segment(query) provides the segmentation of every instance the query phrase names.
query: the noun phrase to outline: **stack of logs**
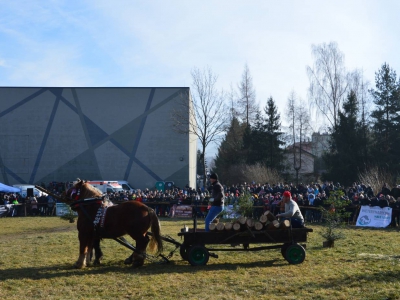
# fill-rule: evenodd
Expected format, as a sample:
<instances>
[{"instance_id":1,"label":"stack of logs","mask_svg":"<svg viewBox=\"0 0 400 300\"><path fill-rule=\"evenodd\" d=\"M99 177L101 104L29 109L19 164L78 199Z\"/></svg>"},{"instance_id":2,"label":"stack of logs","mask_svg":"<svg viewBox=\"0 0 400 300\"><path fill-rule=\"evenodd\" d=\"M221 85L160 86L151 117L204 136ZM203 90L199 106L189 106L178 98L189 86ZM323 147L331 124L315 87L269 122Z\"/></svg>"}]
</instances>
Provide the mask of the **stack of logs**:
<instances>
[{"instance_id":1,"label":"stack of logs","mask_svg":"<svg viewBox=\"0 0 400 300\"><path fill-rule=\"evenodd\" d=\"M215 223L211 223L209 226L210 231L215 231L213 230L221 231L225 230L229 231L233 230L236 231L240 231L246 229L248 229L260 231L265 229L269 230L290 228L290 221L286 220L278 221L274 215L270 211L266 211L260 218L259 220L255 220L251 218L248 218L241 216L233 222L222 223L222 222Z\"/></svg>"}]
</instances>

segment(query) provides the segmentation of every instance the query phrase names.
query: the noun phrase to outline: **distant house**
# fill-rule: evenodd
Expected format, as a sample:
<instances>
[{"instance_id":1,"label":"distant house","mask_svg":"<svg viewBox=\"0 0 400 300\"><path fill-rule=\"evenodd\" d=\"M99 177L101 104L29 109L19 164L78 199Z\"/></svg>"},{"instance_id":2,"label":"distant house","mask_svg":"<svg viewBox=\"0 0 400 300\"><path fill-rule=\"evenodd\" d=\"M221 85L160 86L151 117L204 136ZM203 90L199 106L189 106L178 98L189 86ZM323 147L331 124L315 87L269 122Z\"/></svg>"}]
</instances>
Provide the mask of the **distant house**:
<instances>
[{"instance_id":1,"label":"distant house","mask_svg":"<svg viewBox=\"0 0 400 300\"><path fill-rule=\"evenodd\" d=\"M287 174L296 175L296 171L294 167L301 167L298 171L300 177L310 176L314 176L317 174L321 174L324 170L324 165L322 157L325 152L329 150L329 145L330 135L327 133L320 133L316 132L312 134L312 141L307 141L297 142L291 145L286 148L285 157L285 162ZM301 155L301 162L300 159L300 153Z\"/></svg>"},{"instance_id":2,"label":"distant house","mask_svg":"<svg viewBox=\"0 0 400 300\"><path fill-rule=\"evenodd\" d=\"M315 157L314 166L314 173L319 174L323 174L326 170L325 164L323 158L323 154L328 151L329 151L329 145L331 136L327 133L323 133L315 132L312 135L312 153L313 153Z\"/></svg>"},{"instance_id":3,"label":"distant house","mask_svg":"<svg viewBox=\"0 0 400 300\"><path fill-rule=\"evenodd\" d=\"M298 142L287 147L285 154L285 164L287 169L287 173L291 175L296 175L296 168L300 168L298 170L299 176L310 175L314 174L314 163L316 156L312 152L312 142Z\"/></svg>"}]
</instances>

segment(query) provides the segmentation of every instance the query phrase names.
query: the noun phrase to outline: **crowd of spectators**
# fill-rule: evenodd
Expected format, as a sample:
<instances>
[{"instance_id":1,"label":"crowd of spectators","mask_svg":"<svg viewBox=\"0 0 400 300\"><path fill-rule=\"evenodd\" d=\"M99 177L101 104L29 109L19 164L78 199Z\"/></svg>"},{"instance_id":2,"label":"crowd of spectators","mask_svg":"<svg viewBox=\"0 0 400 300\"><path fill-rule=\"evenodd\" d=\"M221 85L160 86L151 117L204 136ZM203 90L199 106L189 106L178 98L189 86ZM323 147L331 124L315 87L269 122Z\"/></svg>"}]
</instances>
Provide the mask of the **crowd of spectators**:
<instances>
[{"instance_id":1,"label":"crowd of spectators","mask_svg":"<svg viewBox=\"0 0 400 300\"><path fill-rule=\"evenodd\" d=\"M254 204L253 216L257 218L267 210L276 215L282 210L281 200L283 192L287 190L291 192L293 200L297 202L301 209L307 223L321 222L321 213L318 207L327 206L326 202L332 191L342 190L345 199L350 200L348 209L351 214L349 222L354 222L357 215L357 209L362 205L389 207L393 207L392 226L400 226L400 185L393 190L385 183L379 191L374 191L371 186L355 182L351 186L346 188L340 184L326 181L322 183L299 184L295 185L291 183L263 184L254 182L250 183L233 184L229 186L224 186L225 194L225 205L233 205L238 204L240 196L245 193L249 193ZM194 213L201 217L207 215L209 193L208 189L195 189L188 186L183 188L175 187L170 190L161 191L147 188L134 191L121 191L108 194L108 198L115 203L132 200L143 202L156 210L159 217L173 216L173 210L176 205L194 205ZM54 215L56 199L49 195L22 198L20 194L0 194L0 205L6 205L10 207L8 216L20 216L24 215L41 216ZM65 188L65 183L57 182L52 182L42 187L57 195L61 195ZM26 211L22 212L22 205L17 204L25 204Z\"/></svg>"}]
</instances>

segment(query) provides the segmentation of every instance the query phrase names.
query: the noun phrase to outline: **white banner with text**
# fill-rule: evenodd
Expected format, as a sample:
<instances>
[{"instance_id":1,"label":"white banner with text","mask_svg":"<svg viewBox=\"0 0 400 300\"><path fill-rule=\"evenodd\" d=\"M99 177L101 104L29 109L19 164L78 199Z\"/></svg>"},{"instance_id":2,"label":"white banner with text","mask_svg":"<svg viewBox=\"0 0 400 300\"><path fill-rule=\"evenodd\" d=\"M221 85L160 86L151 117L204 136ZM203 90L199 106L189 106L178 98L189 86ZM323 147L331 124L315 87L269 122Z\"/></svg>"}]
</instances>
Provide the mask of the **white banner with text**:
<instances>
[{"instance_id":1,"label":"white banner with text","mask_svg":"<svg viewBox=\"0 0 400 300\"><path fill-rule=\"evenodd\" d=\"M357 221L356 226L367 227L374 227L383 228L388 226L391 222L392 208L388 207L380 208L382 207L376 206L372 207L368 206L361 206L360 212Z\"/></svg>"}]
</instances>

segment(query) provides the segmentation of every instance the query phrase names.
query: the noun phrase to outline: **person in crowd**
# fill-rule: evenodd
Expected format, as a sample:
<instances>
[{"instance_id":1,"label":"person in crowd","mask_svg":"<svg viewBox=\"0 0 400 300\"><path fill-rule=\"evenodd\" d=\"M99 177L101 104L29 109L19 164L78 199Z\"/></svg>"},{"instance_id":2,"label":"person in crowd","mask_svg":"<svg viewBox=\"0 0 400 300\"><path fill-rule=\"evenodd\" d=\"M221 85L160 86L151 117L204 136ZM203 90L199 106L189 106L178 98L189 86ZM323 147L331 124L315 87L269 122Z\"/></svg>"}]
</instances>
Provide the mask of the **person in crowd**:
<instances>
[{"instance_id":1,"label":"person in crowd","mask_svg":"<svg viewBox=\"0 0 400 300\"><path fill-rule=\"evenodd\" d=\"M19 212L19 204L18 199L16 196L9 199L11 200L10 204L12 204L12 210L11 215L12 217L17 216L18 216Z\"/></svg>"},{"instance_id":2,"label":"person in crowd","mask_svg":"<svg viewBox=\"0 0 400 300\"><path fill-rule=\"evenodd\" d=\"M383 194L380 194L380 195L376 197L372 197L371 202L371 207L378 206L379 206L379 198L384 197Z\"/></svg>"},{"instance_id":3,"label":"person in crowd","mask_svg":"<svg viewBox=\"0 0 400 300\"><path fill-rule=\"evenodd\" d=\"M398 197L396 202L393 204L394 216L395 222L395 226L400 226L400 197Z\"/></svg>"},{"instance_id":4,"label":"person in crowd","mask_svg":"<svg viewBox=\"0 0 400 300\"><path fill-rule=\"evenodd\" d=\"M307 205L310 206L311 206L310 208L306 210L306 214L305 215L307 222L311 222L310 223L314 221L314 210L312 207L314 204L315 196L313 192L310 193L309 190L309 188L306 193L307 199L309 201L306 201Z\"/></svg>"},{"instance_id":5,"label":"person in crowd","mask_svg":"<svg viewBox=\"0 0 400 300\"><path fill-rule=\"evenodd\" d=\"M38 215L38 202L35 196L31 197L29 199L31 207L31 212L32 216L34 216Z\"/></svg>"},{"instance_id":6,"label":"person in crowd","mask_svg":"<svg viewBox=\"0 0 400 300\"><path fill-rule=\"evenodd\" d=\"M48 207L47 206L47 196L45 194L41 194L38 198L38 207L39 213L42 217L43 216L47 214Z\"/></svg>"},{"instance_id":7,"label":"person in crowd","mask_svg":"<svg viewBox=\"0 0 400 300\"><path fill-rule=\"evenodd\" d=\"M390 194L390 189L388 184L386 183L383 184L380 194L381 193L385 196L389 194Z\"/></svg>"},{"instance_id":8,"label":"person in crowd","mask_svg":"<svg viewBox=\"0 0 400 300\"><path fill-rule=\"evenodd\" d=\"M396 205L396 201L397 202L392 196L388 195L386 197L388 201L390 209L391 208L392 208L391 221L390 226L392 227L396 227L396 213L397 213L395 209Z\"/></svg>"},{"instance_id":9,"label":"person in crowd","mask_svg":"<svg viewBox=\"0 0 400 300\"><path fill-rule=\"evenodd\" d=\"M223 211L224 207L224 190L222 186L218 180L218 176L215 172L210 175L211 189L211 199L210 197L211 206L205 220L205 232L209 231L209 226L212 221Z\"/></svg>"},{"instance_id":10,"label":"person in crowd","mask_svg":"<svg viewBox=\"0 0 400 300\"><path fill-rule=\"evenodd\" d=\"M385 196L382 194L383 195L379 198L379 202L378 206L382 207L381 208L385 207L389 207L389 202L387 196L388 196L390 195Z\"/></svg>"},{"instance_id":11,"label":"person in crowd","mask_svg":"<svg viewBox=\"0 0 400 300\"><path fill-rule=\"evenodd\" d=\"M54 199L51 195L49 195L47 200L47 204L48 208L47 215L51 216L53 215L54 207L55 200Z\"/></svg>"},{"instance_id":12,"label":"person in crowd","mask_svg":"<svg viewBox=\"0 0 400 300\"><path fill-rule=\"evenodd\" d=\"M292 228L300 228L304 227L304 219L298 206L296 202L292 200L290 191L284 191L282 199L285 204L285 211L284 213L280 213L276 216L278 217L282 217L291 221Z\"/></svg>"},{"instance_id":13,"label":"person in crowd","mask_svg":"<svg viewBox=\"0 0 400 300\"><path fill-rule=\"evenodd\" d=\"M371 205L371 201L369 197L367 195L361 194L360 195L360 205L363 206L369 206Z\"/></svg>"}]
</instances>

